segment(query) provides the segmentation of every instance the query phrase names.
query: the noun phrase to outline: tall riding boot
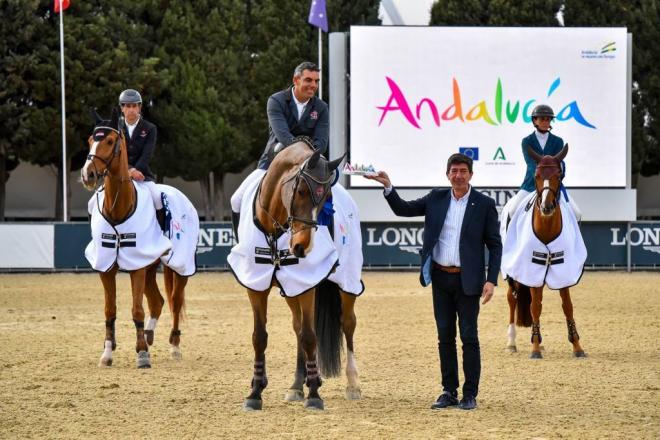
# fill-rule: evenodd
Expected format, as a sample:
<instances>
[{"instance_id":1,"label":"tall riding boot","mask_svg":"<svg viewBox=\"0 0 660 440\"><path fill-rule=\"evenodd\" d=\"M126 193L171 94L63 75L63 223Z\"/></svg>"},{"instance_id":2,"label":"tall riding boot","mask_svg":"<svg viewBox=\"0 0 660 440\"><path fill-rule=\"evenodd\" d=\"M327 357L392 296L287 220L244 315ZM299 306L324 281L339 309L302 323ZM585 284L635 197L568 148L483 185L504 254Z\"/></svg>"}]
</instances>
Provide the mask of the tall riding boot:
<instances>
[{"instance_id":1,"label":"tall riding boot","mask_svg":"<svg viewBox=\"0 0 660 440\"><path fill-rule=\"evenodd\" d=\"M165 223L167 222L165 209L161 208L156 210L156 215L158 223L162 231L165 232L169 229L167 224Z\"/></svg>"},{"instance_id":2,"label":"tall riding boot","mask_svg":"<svg viewBox=\"0 0 660 440\"><path fill-rule=\"evenodd\" d=\"M240 214L232 211L232 216L231 218L234 237L234 238L237 244L238 242L238 230L240 218Z\"/></svg>"}]
</instances>

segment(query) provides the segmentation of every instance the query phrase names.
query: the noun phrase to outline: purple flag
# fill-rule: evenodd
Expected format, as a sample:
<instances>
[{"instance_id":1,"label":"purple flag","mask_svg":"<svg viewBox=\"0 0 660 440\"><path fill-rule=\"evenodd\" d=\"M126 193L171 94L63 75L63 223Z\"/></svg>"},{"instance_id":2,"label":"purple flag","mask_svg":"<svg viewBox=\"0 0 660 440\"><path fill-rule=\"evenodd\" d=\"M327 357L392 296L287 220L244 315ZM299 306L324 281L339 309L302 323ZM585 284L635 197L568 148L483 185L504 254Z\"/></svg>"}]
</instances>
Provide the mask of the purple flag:
<instances>
[{"instance_id":1,"label":"purple flag","mask_svg":"<svg viewBox=\"0 0 660 440\"><path fill-rule=\"evenodd\" d=\"M312 0L308 21L311 24L317 27L322 29L323 31L328 32L328 24L326 12L326 4L325 0Z\"/></svg>"}]
</instances>

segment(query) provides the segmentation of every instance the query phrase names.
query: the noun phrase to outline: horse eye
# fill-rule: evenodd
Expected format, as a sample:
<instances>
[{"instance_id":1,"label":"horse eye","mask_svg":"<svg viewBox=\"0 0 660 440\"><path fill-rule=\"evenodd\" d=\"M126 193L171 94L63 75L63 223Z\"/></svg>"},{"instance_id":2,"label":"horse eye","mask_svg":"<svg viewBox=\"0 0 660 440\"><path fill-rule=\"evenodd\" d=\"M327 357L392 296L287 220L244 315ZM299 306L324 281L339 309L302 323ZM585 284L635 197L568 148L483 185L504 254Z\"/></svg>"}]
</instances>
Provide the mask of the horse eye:
<instances>
[{"instance_id":1,"label":"horse eye","mask_svg":"<svg viewBox=\"0 0 660 440\"><path fill-rule=\"evenodd\" d=\"M111 139L107 139L106 142L107 144L111 144L112 142L112 140Z\"/></svg>"},{"instance_id":2,"label":"horse eye","mask_svg":"<svg viewBox=\"0 0 660 440\"><path fill-rule=\"evenodd\" d=\"M298 190L298 195L303 196L304 196L304 191L301 189Z\"/></svg>"}]
</instances>

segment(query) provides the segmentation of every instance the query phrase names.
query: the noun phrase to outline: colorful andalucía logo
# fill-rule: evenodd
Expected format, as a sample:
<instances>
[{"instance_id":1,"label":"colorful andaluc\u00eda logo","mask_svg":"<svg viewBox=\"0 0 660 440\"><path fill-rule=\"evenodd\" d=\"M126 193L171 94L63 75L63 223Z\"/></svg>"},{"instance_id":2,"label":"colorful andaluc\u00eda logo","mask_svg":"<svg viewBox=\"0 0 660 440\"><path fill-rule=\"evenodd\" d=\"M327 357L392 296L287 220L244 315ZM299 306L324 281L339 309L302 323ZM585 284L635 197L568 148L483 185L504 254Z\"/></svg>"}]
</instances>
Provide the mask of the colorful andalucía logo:
<instances>
[{"instance_id":1,"label":"colorful andaluc\u00eda logo","mask_svg":"<svg viewBox=\"0 0 660 440\"><path fill-rule=\"evenodd\" d=\"M391 117L397 114L404 117L407 122L414 127L421 129L420 122L422 118L430 116L437 127L441 127L441 121L452 121L457 120L463 122L482 121L491 125L497 126L507 122L513 124L520 118L527 123L531 122L531 110L538 103L536 99L529 99L523 102L507 100L504 102L502 81L498 77L493 101L489 104L486 100L482 100L473 105L465 112L464 106L458 81L453 77L452 86L453 102L448 106L438 103L427 97L424 97L412 105L399 85L392 78L385 76L390 93L385 106L376 106L382 112L378 125L381 126L387 117ZM567 121L572 119L585 127L596 129L596 127L585 118L580 109L577 100L564 105L556 115L557 121ZM547 97L549 98L560 85L561 81L558 76L549 87ZM395 114L390 116L390 112Z\"/></svg>"}]
</instances>

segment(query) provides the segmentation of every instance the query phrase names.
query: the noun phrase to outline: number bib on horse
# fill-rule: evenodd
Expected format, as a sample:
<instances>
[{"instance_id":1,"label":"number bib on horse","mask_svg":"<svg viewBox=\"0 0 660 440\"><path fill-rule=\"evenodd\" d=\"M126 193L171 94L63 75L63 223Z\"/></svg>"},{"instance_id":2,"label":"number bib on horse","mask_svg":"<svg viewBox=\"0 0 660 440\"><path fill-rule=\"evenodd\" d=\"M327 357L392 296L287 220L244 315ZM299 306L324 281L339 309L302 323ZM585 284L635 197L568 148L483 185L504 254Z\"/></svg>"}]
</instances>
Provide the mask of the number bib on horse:
<instances>
[{"instance_id":1,"label":"number bib on horse","mask_svg":"<svg viewBox=\"0 0 660 440\"><path fill-rule=\"evenodd\" d=\"M155 211L150 193L139 185L133 184L136 190L136 200L137 206L134 212L123 222L114 226L109 223L101 213L105 192L99 189L92 197L89 204L89 212L91 216L91 225L92 239L85 250L85 256L94 270L105 272L109 270L116 262L121 270L132 271L148 266L162 256L168 254L172 248L172 244L163 234L156 220Z\"/></svg>"},{"instance_id":2,"label":"number bib on horse","mask_svg":"<svg viewBox=\"0 0 660 440\"><path fill-rule=\"evenodd\" d=\"M290 232L285 232L276 239L275 243L269 244L266 233L261 230L254 218L254 209L255 197L261 180L257 180L244 194L241 210L241 219L238 230L239 242L232 248L227 260L232 271L237 279L243 286L256 291L264 291L271 287L274 278L285 296L294 297L314 287L327 278L338 262L338 255L327 228L320 226L314 234L312 251L303 258L296 257L289 252Z\"/></svg>"},{"instance_id":3,"label":"number bib on horse","mask_svg":"<svg viewBox=\"0 0 660 440\"><path fill-rule=\"evenodd\" d=\"M503 253L501 267L503 273L523 284L532 287L542 287L546 282L550 289L559 289L569 287L577 284L582 274L587 255L587 251L575 216L570 206L563 197L559 200L562 218L562 230L558 237L547 245L543 244L534 233L533 226L533 209L531 205L536 194L534 191L525 198L511 220L503 246Z\"/></svg>"}]
</instances>

